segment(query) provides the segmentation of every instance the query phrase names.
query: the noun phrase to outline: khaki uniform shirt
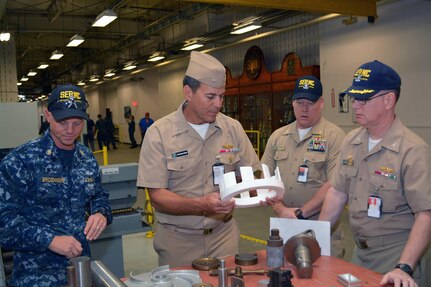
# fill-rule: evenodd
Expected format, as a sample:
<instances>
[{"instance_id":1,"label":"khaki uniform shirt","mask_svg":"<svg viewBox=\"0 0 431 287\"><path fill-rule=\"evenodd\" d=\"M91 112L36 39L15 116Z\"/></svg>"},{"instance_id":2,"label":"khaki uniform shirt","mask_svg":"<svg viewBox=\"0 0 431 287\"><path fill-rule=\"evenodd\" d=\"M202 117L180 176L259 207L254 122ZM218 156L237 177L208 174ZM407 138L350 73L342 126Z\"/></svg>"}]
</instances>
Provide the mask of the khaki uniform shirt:
<instances>
[{"instance_id":1,"label":"khaki uniform shirt","mask_svg":"<svg viewBox=\"0 0 431 287\"><path fill-rule=\"evenodd\" d=\"M336 172L331 180L332 185L336 190L348 193L349 214L350 224L355 237L364 238L399 233L411 230L415 219L414 213L431 209L431 151L429 145L422 139L407 128L396 118L390 129L380 142L370 151L368 151L368 143L369 135L366 128L358 128L349 133L343 143L340 151L339 164ZM379 196L382 200L382 210L380 218L368 217L367 212L369 196Z\"/></svg>"},{"instance_id":2,"label":"khaki uniform shirt","mask_svg":"<svg viewBox=\"0 0 431 287\"><path fill-rule=\"evenodd\" d=\"M147 131L144 140L140 155L137 185L141 187L154 188L165 188L184 197L200 197L212 192L218 191L218 187L213 184L212 166L216 161L216 156L220 156L220 161L224 164L225 173L234 171L239 175L239 166L252 166L254 171L261 169L259 160L250 141L239 122L221 113L217 115L215 122L210 124L205 139L200 136L186 120L183 113L184 101L176 111L155 122ZM190 229L207 229L217 227L224 219L225 215L221 214L211 217L188 215L171 215L156 211L156 217L159 223L174 225L179 228ZM237 148L237 151L220 153L220 149Z\"/></svg>"},{"instance_id":3,"label":"khaki uniform shirt","mask_svg":"<svg viewBox=\"0 0 431 287\"><path fill-rule=\"evenodd\" d=\"M274 171L276 167L279 167L281 177L285 186L284 203L287 207L300 207L310 200L325 182L329 180L336 164L336 159L343 139L345 135L343 131L337 126L328 121L322 117L311 129L301 142L300 142L296 121L275 131L270 137L266 146L265 152L261 160L264 164L268 165L270 172ZM298 182L298 173L299 167L305 163L308 168L308 173L307 182ZM317 218L316 214L313 218Z\"/></svg>"}]
</instances>

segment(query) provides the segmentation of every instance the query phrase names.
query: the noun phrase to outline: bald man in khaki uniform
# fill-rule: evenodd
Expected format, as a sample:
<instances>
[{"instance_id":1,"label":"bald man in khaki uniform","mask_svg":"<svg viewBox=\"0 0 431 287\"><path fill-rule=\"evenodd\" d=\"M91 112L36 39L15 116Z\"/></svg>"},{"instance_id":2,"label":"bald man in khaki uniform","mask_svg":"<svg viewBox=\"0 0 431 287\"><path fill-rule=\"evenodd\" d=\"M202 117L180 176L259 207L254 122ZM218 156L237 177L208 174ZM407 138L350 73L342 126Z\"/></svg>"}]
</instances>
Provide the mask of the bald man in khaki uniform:
<instances>
[{"instance_id":1,"label":"bald man in khaki uniform","mask_svg":"<svg viewBox=\"0 0 431 287\"><path fill-rule=\"evenodd\" d=\"M330 185L328 181L333 172L341 143L345 135L340 128L322 117L322 112L324 104L322 96L323 90L320 80L313 76L303 76L296 81L293 96L293 105L296 121L273 132L269 139L261 161L268 166L270 171L278 167L285 187L285 192L282 202L272 203L273 208L278 217L297 219L308 219L317 220L326 193ZM338 227L332 234L331 249L331 255L343 258L344 252L342 228ZM306 170L307 174L300 178L299 169Z\"/></svg>"},{"instance_id":2,"label":"bald man in khaki uniform","mask_svg":"<svg viewBox=\"0 0 431 287\"><path fill-rule=\"evenodd\" d=\"M385 274L381 283L393 283L398 286L431 286L429 257L424 256L431 238L431 149L427 143L402 124L395 114L395 106L400 94L401 78L392 68L378 61L364 64L356 70L353 83L345 92L353 98L353 107L356 120L362 127L354 130L347 135L340 150L339 165L331 182L333 186L327 193L319 219L334 221L340 214L344 206L348 201L349 209L349 220L356 243L353 253L352 262L375 271Z\"/></svg>"},{"instance_id":3,"label":"bald man in khaki uniform","mask_svg":"<svg viewBox=\"0 0 431 287\"><path fill-rule=\"evenodd\" d=\"M251 166L255 172L260 168L258 158L248 138L239 122L220 113L225 90L225 68L218 60L209 55L193 51L183 84L184 101L176 111L155 122L147 131L141 150L137 186L148 188L150 197L155 207L158 224L154 241L154 247L159 256L159 264L172 266L191 265L192 261L198 258L232 255L238 252L239 230L235 221L232 217L235 200L221 201L217 183L218 178L213 176L213 166L218 162L217 168L223 163L224 172L236 171L239 175L239 166Z\"/></svg>"}]
</instances>

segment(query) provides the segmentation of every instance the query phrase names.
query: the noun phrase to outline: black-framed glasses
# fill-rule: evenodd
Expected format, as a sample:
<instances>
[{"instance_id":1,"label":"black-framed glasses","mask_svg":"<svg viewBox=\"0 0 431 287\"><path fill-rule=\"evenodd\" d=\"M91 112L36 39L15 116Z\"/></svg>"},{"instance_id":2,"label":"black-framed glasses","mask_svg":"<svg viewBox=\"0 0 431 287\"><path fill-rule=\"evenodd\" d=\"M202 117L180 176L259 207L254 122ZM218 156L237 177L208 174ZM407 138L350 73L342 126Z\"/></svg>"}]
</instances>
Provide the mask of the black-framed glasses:
<instances>
[{"instance_id":1,"label":"black-framed glasses","mask_svg":"<svg viewBox=\"0 0 431 287\"><path fill-rule=\"evenodd\" d=\"M352 104L356 102L358 104L363 106L364 105L368 102L379 97L381 97L390 93L383 93L385 94L381 94L367 99L357 99L350 95L349 96L349 97L352 102Z\"/></svg>"}]
</instances>

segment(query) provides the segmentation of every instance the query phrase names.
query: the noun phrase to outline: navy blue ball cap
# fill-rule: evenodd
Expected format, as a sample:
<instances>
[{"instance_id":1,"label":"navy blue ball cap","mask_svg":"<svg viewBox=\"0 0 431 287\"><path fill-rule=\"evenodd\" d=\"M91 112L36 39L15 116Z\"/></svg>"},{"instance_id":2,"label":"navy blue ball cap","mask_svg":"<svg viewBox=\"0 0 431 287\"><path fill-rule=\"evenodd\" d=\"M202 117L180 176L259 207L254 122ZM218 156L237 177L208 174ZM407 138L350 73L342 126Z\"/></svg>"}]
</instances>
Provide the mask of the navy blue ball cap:
<instances>
[{"instance_id":1,"label":"navy blue ball cap","mask_svg":"<svg viewBox=\"0 0 431 287\"><path fill-rule=\"evenodd\" d=\"M86 112L88 105L85 95L82 89L76 86L72 85L60 85L55 88L51 93L48 99L48 109L52 114L55 120L58 121L68 118L77 118L88 119Z\"/></svg>"},{"instance_id":2,"label":"navy blue ball cap","mask_svg":"<svg viewBox=\"0 0 431 287\"><path fill-rule=\"evenodd\" d=\"M362 100L370 98L379 92L383 90L399 90L401 85L401 78L395 70L389 66L379 61L375 60L375 61L366 63L361 66L355 71L352 85L343 92L357 99Z\"/></svg>"},{"instance_id":3,"label":"navy blue ball cap","mask_svg":"<svg viewBox=\"0 0 431 287\"><path fill-rule=\"evenodd\" d=\"M300 78L296 81L292 99L294 100L299 99L306 99L315 102L322 96L322 85L319 79L313 76L307 75L309 76L304 76Z\"/></svg>"}]
</instances>

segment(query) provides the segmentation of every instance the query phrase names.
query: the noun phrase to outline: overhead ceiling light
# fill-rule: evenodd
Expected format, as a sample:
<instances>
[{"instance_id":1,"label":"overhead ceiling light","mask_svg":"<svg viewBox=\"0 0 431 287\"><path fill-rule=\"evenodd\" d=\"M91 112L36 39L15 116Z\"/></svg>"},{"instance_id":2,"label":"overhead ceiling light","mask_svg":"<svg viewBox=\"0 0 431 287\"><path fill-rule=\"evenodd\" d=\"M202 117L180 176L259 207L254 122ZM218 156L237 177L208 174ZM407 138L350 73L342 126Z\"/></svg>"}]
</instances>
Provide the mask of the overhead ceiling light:
<instances>
[{"instance_id":1,"label":"overhead ceiling light","mask_svg":"<svg viewBox=\"0 0 431 287\"><path fill-rule=\"evenodd\" d=\"M24 76L19 80L22 82L28 81L29 79L29 78Z\"/></svg>"},{"instance_id":2,"label":"overhead ceiling light","mask_svg":"<svg viewBox=\"0 0 431 287\"><path fill-rule=\"evenodd\" d=\"M136 68L137 67L135 62L131 61L124 64L126 65L123 67L123 70L131 70Z\"/></svg>"},{"instance_id":3,"label":"overhead ceiling light","mask_svg":"<svg viewBox=\"0 0 431 287\"><path fill-rule=\"evenodd\" d=\"M234 23L233 26L234 26L233 30L229 33L234 34L241 34L258 29L262 27L262 23L256 20L253 20L253 21L238 23Z\"/></svg>"},{"instance_id":4,"label":"overhead ceiling light","mask_svg":"<svg viewBox=\"0 0 431 287\"><path fill-rule=\"evenodd\" d=\"M85 39L81 36L78 34L76 34L70 38L70 42L67 45L67 47L76 47L80 45L80 44L84 42Z\"/></svg>"},{"instance_id":5,"label":"overhead ceiling light","mask_svg":"<svg viewBox=\"0 0 431 287\"><path fill-rule=\"evenodd\" d=\"M117 18L117 14L111 10L109 8L98 15L92 25L94 27L104 27L106 26Z\"/></svg>"},{"instance_id":6,"label":"overhead ceiling light","mask_svg":"<svg viewBox=\"0 0 431 287\"><path fill-rule=\"evenodd\" d=\"M57 60L63 57L64 55L61 51L57 50L55 50L52 54L50 58L52 60Z\"/></svg>"},{"instance_id":7,"label":"overhead ceiling light","mask_svg":"<svg viewBox=\"0 0 431 287\"><path fill-rule=\"evenodd\" d=\"M84 86L85 84L85 82L83 81L78 81L77 84L79 86Z\"/></svg>"},{"instance_id":8,"label":"overhead ceiling light","mask_svg":"<svg viewBox=\"0 0 431 287\"><path fill-rule=\"evenodd\" d=\"M27 75L28 76L34 76L38 73L36 71L32 70L30 70Z\"/></svg>"},{"instance_id":9,"label":"overhead ceiling light","mask_svg":"<svg viewBox=\"0 0 431 287\"><path fill-rule=\"evenodd\" d=\"M90 82L94 82L99 81L99 76L97 75L91 75L89 80Z\"/></svg>"},{"instance_id":10,"label":"overhead ceiling light","mask_svg":"<svg viewBox=\"0 0 431 287\"><path fill-rule=\"evenodd\" d=\"M196 41L195 42L187 43L185 44L183 48L180 49L183 50L188 51L193 50L204 46L204 44L202 42Z\"/></svg>"},{"instance_id":11,"label":"overhead ceiling light","mask_svg":"<svg viewBox=\"0 0 431 287\"><path fill-rule=\"evenodd\" d=\"M36 68L39 69L45 69L50 65L47 63L40 63L40 65Z\"/></svg>"},{"instance_id":12,"label":"overhead ceiling light","mask_svg":"<svg viewBox=\"0 0 431 287\"><path fill-rule=\"evenodd\" d=\"M104 77L111 77L115 75L115 70L113 69L109 69L107 70L106 71Z\"/></svg>"},{"instance_id":13,"label":"overhead ceiling light","mask_svg":"<svg viewBox=\"0 0 431 287\"><path fill-rule=\"evenodd\" d=\"M21 86L23 84L21 82L17 82L17 86Z\"/></svg>"},{"instance_id":14,"label":"overhead ceiling light","mask_svg":"<svg viewBox=\"0 0 431 287\"><path fill-rule=\"evenodd\" d=\"M149 58L148 61L151 62L155 62L161 60L165 58L165 56L163 52L157 52L153 53Z\"/></svg>"},{"instance_id":15,"label":"overhead ceiling light","mask_svg":"<svg viewBox=\"0 0 431 287\"><path fill-rule=\"evenodd\" d=\"M1 32L0 35L0 41L5 42L10 40L10 33L8 32Z\"/></svg>"}]
</instances>

